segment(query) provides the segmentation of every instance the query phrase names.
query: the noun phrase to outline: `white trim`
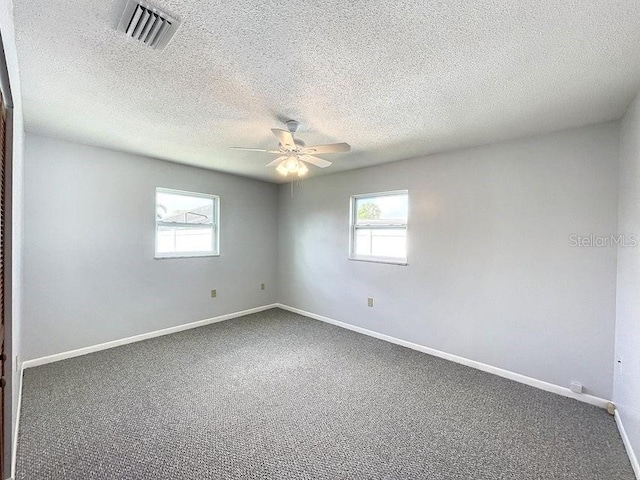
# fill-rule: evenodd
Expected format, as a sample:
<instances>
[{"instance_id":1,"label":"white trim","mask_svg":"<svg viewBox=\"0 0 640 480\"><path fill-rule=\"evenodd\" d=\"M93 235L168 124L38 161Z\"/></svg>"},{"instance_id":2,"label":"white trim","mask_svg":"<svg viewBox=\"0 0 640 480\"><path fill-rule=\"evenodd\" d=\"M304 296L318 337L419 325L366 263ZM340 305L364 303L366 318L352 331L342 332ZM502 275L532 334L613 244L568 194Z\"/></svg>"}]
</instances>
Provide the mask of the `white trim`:
<instances>
[{"instance_id":1,"label":"white trim","mask_svg":"<svg viewBox=\"0 0 640 480\"><path fill-rule=\"evenodd\" d=\"M632 466L636 479L640 480L640 464L633 449L625 430L618 410L616 410L614 415L616 423L622 439L624 445Z\"/></svg>"},{"instance_id":2,"label":"white trim","mask_svg":"<svg viewBox=\"0 0 640 480\"><path fill-rule=\"evenodd\" d=\"M610 401L605 399L587 394L578 394L573 392L568 388L564 387L479 362L394 337L356 326L296 308L281 304L277 304L281 308L305 316L363 334L382 340L409 348L486 372L524 384L600 407L605 409Z\"/></svg>"},{"instance_id":3,"label":"white trim","mask_svg":"<svg viewBox=\"0 0 640 480\"><path fill-rule=\"evenodd\" d=\"M86 347L29 360L23 362L22 367L24 369L30 368L99 351L148 339L166 335L183 331L255 313L278 307L278 304L271 304L219 316L176 326L124 338Z\"/></svg>"},{"instance_id":4,"label":"white trim","mask_svg":"<svg viewBox=\"0 0 640 480\"><path fill-rule=\"evenodd\" d=\"M11 476L8 480L16 478L17 447L18 445L18 436L20 423L21 409L22 397L23 375L24 365L20 363L18 371L19 372L18 385L18 396L16 418L16 422L15 429L13 433L13 437L11 457Z\"/></svg>"},{"instance_id":5,"label":"white trim","mask_svg":"<svg viewBox=\"0 0 640 480\"><path fill-rule=\"evenodd\" d=\"M384 257L362 256L352 256L347 259L350 261L355 261L375 263L395 265L402 266L408 266L407 258L399 259L397 261L389 259L392 257Z\"/></svg>"},{"instance_id":6,"label":"white trim","mask_svg":"<svg viewBox=\"0 0 640 480\"><path fill-rule=\"evenodd\" d=\"M153 256L155 260L160 260L182 258L197 258L216 257L220 257L220 253L207 253L189 252L185 254L171 253Z\"/></svg>"}]
</instances>

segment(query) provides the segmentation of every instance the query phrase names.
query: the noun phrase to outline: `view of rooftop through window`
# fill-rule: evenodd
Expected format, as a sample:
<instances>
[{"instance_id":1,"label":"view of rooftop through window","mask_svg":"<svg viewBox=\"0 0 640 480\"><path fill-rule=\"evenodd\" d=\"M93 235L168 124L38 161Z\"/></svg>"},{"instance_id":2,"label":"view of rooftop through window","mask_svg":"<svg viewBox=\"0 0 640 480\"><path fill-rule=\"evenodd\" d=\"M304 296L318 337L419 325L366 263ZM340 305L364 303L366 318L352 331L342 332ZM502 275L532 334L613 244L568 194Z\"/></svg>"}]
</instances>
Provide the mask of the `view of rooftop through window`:
<instances>
[{"instance_id":1,"label":"view of rooftop through window","mask_svg":"<svg viewBox=\"0 0 640 480\"><path fill-rule=\"evenodd\" d=\"M157 189L156 194L156 256L162 257L169 256L188 256L217 254L216 223L215 218L217 207L217 197L201 194L195 194Z\"/></svg>"}]
</instances>

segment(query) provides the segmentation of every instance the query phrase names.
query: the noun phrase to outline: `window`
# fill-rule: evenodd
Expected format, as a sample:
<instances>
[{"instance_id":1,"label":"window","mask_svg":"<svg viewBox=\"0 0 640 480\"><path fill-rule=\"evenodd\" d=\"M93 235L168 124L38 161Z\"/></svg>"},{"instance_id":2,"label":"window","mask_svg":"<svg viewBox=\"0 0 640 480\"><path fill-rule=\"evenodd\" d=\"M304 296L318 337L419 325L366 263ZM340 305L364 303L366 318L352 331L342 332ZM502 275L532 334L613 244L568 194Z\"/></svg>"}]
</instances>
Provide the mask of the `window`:
<instances>
[{"instance_id":1,"label":"window","mask_svg":"<svg viewBox=\"0 0 640 480\"><path fill-rule=\"evenodd\" d=\"M408 190L372 194L351 196L351 232L350 259L402 264L407 264L407 249L406 245L408 209Z\"/></svg>"},{"instance_id":2,"label":"window","mask_svg":"<svg viewBox=\"0 0 640 480\"><path fill-rule=\"evenodd\" d=\"M156 188L156 243L155 258L180 257L211 256L219 254L219 197L212 195L179 191L162 188Z\"/></svg>"}]
</instances>

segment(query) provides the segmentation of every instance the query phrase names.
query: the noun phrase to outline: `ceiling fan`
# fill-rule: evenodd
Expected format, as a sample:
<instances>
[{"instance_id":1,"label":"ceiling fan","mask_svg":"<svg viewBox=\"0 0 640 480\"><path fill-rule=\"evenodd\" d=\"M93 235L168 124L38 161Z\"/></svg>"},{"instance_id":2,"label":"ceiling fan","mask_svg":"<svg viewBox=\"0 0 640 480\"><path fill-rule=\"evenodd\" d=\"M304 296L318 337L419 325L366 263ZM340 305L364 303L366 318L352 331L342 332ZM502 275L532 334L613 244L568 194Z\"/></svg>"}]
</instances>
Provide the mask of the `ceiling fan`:
<instances>
[{"instance_id":1,"label":"ceiling fan","mask_svg":"<svg viewBox=\"0 0 640 480\"><path fill-rule=\"evenodd\" d=\"M309 170L306 163L322 168L330 167L332 162L316 157L315 154L327 154L334 153L349 152L351 148L349 144L345 143L341 143L310 146L306 146L302 140L294 139L293 135L297 130L299 123L293 119L286 122L288 130L278 129L274 128L272 131L279 141L279 148L270 150L252 148L236 147L231 147L232 149L250 151L260 152L279 155L276 159L266 165L268 167L276 167L276 171L284 176L297 174L300 178L307 174Z\"/></svg>"}]
</instances>

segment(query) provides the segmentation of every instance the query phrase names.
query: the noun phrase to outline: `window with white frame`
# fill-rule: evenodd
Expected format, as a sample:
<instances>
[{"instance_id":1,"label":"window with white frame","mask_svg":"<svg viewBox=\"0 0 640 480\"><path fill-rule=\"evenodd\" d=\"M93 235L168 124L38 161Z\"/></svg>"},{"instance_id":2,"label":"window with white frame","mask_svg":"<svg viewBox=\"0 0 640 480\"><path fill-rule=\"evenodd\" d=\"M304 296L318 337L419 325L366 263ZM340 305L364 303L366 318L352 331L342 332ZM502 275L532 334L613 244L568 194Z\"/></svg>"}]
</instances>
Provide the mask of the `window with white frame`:
<instances>
[{"instance_id":1,"label":"window with white frame","mask_svg":"<svg viewBox=\"0 0 640 480\"><path fill-rule=\"evenodd\" d=\"M407 230L408 208L408 190L358 195L351 196L351 224L350 259L361 260L403 264L407 264Z\"/></svg>"},{"instance_id":2,"label":"window with white frame","mask_svg":"<svg viewBox=\"0 0 640 480\"><path fill-rule=\"evenodd\" d=\"M177 257L211 256L219 254L219 196L160 188L156 188L156 239L155 254L156 258Z\"/></svg>"}]
</instances>

